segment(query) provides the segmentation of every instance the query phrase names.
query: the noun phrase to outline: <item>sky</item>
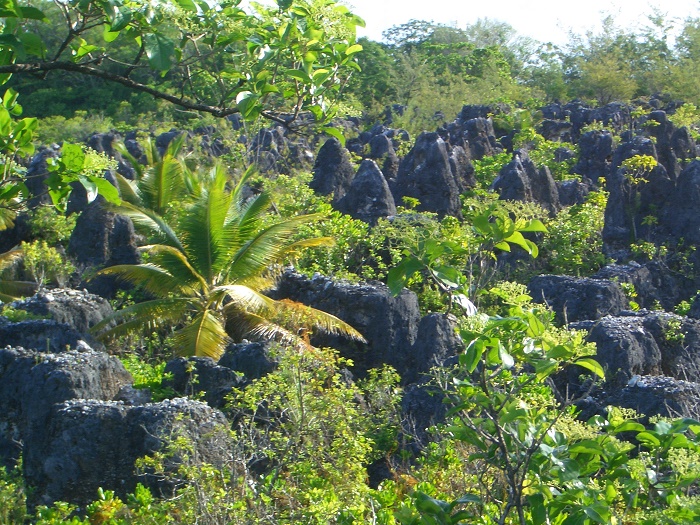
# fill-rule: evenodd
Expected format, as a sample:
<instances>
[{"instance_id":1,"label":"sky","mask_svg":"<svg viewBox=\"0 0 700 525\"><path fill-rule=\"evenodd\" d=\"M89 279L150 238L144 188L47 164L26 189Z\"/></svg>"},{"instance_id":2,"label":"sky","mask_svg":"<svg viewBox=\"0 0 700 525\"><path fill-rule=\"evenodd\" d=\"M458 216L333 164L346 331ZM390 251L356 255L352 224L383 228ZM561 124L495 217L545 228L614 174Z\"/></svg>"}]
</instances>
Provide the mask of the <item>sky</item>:
<instances>
[{"instance_id":1,"label":"sky","mask_svg":"<svg viewBox=\"0 0 700 525\"><path fill-rule=\"evenodd\" d=\"M351 10L366 21L366 28L359 28L358 34L380 42L383 31L393 26L405 23L412 19L431 21L463 28L481 18L488 18L505 22L513 26L519 35L533 38L541 42L551 42L558 45L568 43L570 30L579 35L589 30L597 31L603 16L611 14L621 29L634 29L643 26L653 7L658 7L668 20L675 18L682 20L688 17L700 17L700 0L668 0L664 1L642 0L494 0L489 1L449 0L344 0Z\"/></svg>"}]
</instances>

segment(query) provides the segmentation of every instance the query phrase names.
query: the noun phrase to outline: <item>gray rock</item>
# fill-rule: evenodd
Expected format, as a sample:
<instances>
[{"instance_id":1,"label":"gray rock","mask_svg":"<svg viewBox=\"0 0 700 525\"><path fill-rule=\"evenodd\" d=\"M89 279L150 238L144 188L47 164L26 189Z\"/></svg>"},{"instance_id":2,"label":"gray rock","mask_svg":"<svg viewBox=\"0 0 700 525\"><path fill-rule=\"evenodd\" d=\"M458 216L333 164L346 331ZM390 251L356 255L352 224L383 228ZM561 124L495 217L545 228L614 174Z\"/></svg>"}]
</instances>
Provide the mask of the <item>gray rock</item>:
<instances>
[{"instance_id":1,"label":"gray rock","mask_svg":"<svg viewBox=\"0 0 700 525\"><path fill-rule=\"evenodd\" d=\"M134 226L129 218L106 210L98 199L89 204L78 219L74 230L71 235L67 252L80 264L86 266L104 267L120 264L138 264L140 260L140 255L138 251ZM112 297L118 288L115 279L107 276L99 276L84 284L86 288L91 292L104 297Z\"/></svg>"},{"instance_id":2,"label":"gray rock","mask_svg":"<svg viewBox=\"0 0 700 525\"><path fill-rule=\"evenodd\" d=\"M0 457L5 464L17 458L20 442L29 440L32 434L43 434L52 407L58 403L75 398L106 400L112 400L123 387L134 381L118 359L103 353L90 350L81 352L71 351L58 354L43 354L28 350L10 347L0 350L0 427L5 429L0 438ZM34 452L25 446L24 453L25 462L34 460Z\"/></svg>"},{"instance_id":3,"label":"gray rock","mask_svg":"<svg viewBox=\"0 0 700 525\"><path fill-rule=\"evenodd\" d=\"M320 149L315 162L313 170L313 178L309 185L316 192L322 195L333 195L336 200L342 198L349 187L352 180L355 174L355 170L350 160L349 153L336 138L329 138Z\"/></svg>"},{"instance_id":4,"label":"gray rock","mask_svg":"<svg viewBox=\"0 0 700 525\"><path fill-rule=\"evenodd\" d=\"M242 386L243 382L231 368L219 365L210 358L204 357L192 357L188 358L179 358L169 361L166 365L164 372L171 375L170 379L165 380L163 386L172 388L178 395L187 396L203 395L203 399L211 406L215 408L223 408L227 402L226 398L234 388Z\"/></svg>"},{"instance_id":5,"label":"gray rock","mask_svg":"<svg viewBox=\"0 0 700 525\"><path fill-rule=\"evenodd\" d=\"M113 309L107 300L99 296L91 294L84 290L83 291L67 289L53 289L49 292L43 292L29 298L15 301L10 305L14 308L24 310L36 315L48 317L60 323L64 323L81 333L87 333L91 327L113 314Z\"/></svg>"},{"instance_id":6,"label":"gray rock","mask_svg":"<svg viewBox=\"0 0 700 525\"><path fill-rule=\"evenodd\" d=\"M21 347L47 353L59 353L64 352L68 349L77 349L87 346L94 346L101 350L102 345L92 339L89 335L78 331L66 324L49 319L30 320L13 323L0 316L0 345Z\"/></svg>"},{"instance_id":7,"label":"gray rock","mask_svg":"<svg viewBox=\"0 0 700 525\"><path fill-rule=\"evenodd\" d=\"M278 364L278 360L270 352L273 347L272 343L266 342L245 342L243 343L234 343L229 345L218 363L219 366L226 367L242 375L242 381L247 382L260 378L275 370Z\"/></svg>"},{"instance_id":8,"label":"gray rock","mask_svg":"<svg viewBox=\"0 0 700 525\"><path fill-rule=\"evenodd\" d=\"M553 216L561 209L559 201L559 192L556 184L547 167L538 169L525 150L518 150L510 163L503 167L493 185L494 190L498 192L501 200L516 200L540 204L544 208Z\"/></svg>"},{"instance_id":9,"label":"gray rock","mask_svg":"<svg viewBox=\"0 0 700 525\"><path fill-rule=\"evenodd\" d=\"M529 292L535 302L545 303L553 309L559 321L564 323L585 320L592 320L599 319L607 315L616 315L629 307L628 302L619 284L614 282L602 279L576 278L568 276L544 275L534 277L528 285Z\"/></svg>"},{"instance_id":10,"label":"gray rock","mask_svg":"<svg viewBox=\"0 0 700 525\"><path fill-rule=\"evenodd\" d=\"M396 214L396 208L394 200L385 177L373 160L364 160L352 181L344 197L337 202L336 209L353 217L374 225L379 218L391 216Z\"/></svg>"},{"instance_id":11,"label":"gray rock","mask_svg":"<svg viewBox=\"0 0 700 525\"><path fill-rule=\"evenodd\" d=\"M177 467L184 461L191 461L194 468L199 463L209 463L222 468L227 450L231 445L228 437L226 420L221 413L200 402L184 399L167 400L157 404L132 407L116 402L76 399L53 406L43 432L31 433L24 446L28 453L24 463L25 480L34 488L29 500L30 507L40 504L48 505L60 500L83 506L96 498L98 487L115 491L122 499L135 488L137 482L145 483L155 494L170 494L177 484L174 480ZM136 472L135 463L138 458L162 450L165 443L183 437L194 447L193 455L174 455L165 466L174 475L169 478L147 472L141 475Z\"/></svg>"},{"instance_id":12,"label":"gray rock","mask_svg":"<svg viewBox=\"0 0 700 525\"><path fill-rule=\"evenodd\" d=\"M402 377L409 373L413 365L412 346L417 338L420 314L417 298L414 293L405 290L394 298L383 283L361 284L349 284L318 276L311 279L291 271L285 271L272 295L276 298L288 298L335 315L355 328L366 338L367 344L362 343L338 336L320 334L311 340L315 346L337 348L344 357L352 359L355 364L353 371L360 375L365 371L387 363L394 367Z\"/></svg>"},{"instance_id":13,"label":"gray rock","mask_svg":"<svg viewBox=\"0 0 700 525\"><path fill-rule=\"evenodd\" d=\"M417 210L437 213L440 218L449 215L461 218L461 206L459 189L455 176L452 171L446 143L437 133L422 133L417 139L413 148L400 163L399 171L392 190L396 202L402 202L403 197L417 198L420 203Z\"/></svg>"}]
</instances>

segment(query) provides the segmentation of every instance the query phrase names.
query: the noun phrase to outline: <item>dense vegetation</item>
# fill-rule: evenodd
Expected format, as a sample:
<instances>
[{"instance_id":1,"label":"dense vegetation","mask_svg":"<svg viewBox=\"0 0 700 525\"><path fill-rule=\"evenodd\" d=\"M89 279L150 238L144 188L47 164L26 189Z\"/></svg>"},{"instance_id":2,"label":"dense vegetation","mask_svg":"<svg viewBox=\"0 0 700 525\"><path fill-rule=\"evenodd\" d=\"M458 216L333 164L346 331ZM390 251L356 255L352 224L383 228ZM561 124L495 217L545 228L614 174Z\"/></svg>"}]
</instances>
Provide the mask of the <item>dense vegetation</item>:
<instances>
[{"instance_id":1,"label":"dense vegetation","mask_svg":"<svg viewBox=\"0 0 700 525\"><path fill-rule=\"evenodd\" d=\"M477 186L462 196L462 220L414 210L419 203L405 199L396 218L371 226L342 214L309 188L310 172L299 168L273 175L255 173L255 135L270 123L305 132L316 150L321 132L348 140L330 120L336 116L355 116L367 130L379 121L416 135L453 119L465 104L491 105L495 127L559 180L576 179L571 160L556 160L555 150L577 146L547 140L537 133L538 109L547 103L578 98L598 105L618 100L638 108L634 122L644 122L652 94L686 102L672 118L695 133L699 122L700 19L686 19L674 44L666 38L669 21L654 15L644 29L620 29L608 18L601 33L576 36L562 49L521 38L506 24L484 19L462 30L415 20L387 32L385 43L355 39L356 17L330 0L278 0L275 6L246 11L235 0L218 4L185 0L158 5L118 0L21 3L3 2L0 69L6 90L0 110L0 226L10 229L19 216L26 216L31 234L21 246L0 256L0 269L11 268L0 283L1 301L47 286L74 284L88 278L64 253L75 220L65 206L76 184L133 218L144 239L143 264L102 269L138 285L114 298L119 325L106 333L106 346L121 357L139 386L150 386L157 398L171 395L160 388L164 363L175 354L219 356L229 341L263 336L279 340L277 370L232 394L228 408L234 427L221 430L236 443L224 468L196 463L188 435L174 436L160 454L144 459L141 468L173 478L175 494L159 499L142 486L124 500L103 490L86 509L60 503L27 515L21 469L0 472L0 523L76 524L193 523L561 524L697 523L700 518L700 423L691 419L651 419L612 406L606 415L580 421L574 399L558 389L555 379L566 370L591 388L605 376L583 334L555 325L551 311L533 303L523 283L539 272L589 276L606 264L601 237L607 194L602 187L554 216L535 204L499 200L490 185L512 155L504 153L474 161ZM360 337L351 327L320 311L264 296L284 264L292 262L299 271L358 281L381 280L397 295L406 287L418 294L422 311L452 314L465 349L454 366L433 371L432 390L444 396L449 410L445 423L429 430L429 442L421 442L401 415L401 380L389 367L369 371L361 381L348 381L343 371L352 364L331 349L311 348L308 336L316 327ZM92 132L134 131L145 152L132 182L118 177L119 194L103 175L115 162L81 145ZM62 142L62 155L49 161L47 188L51 205L36 206L30 199L25 158L51 142ZM218 160L184 135L160 155L150 137L173 127L191 130L205 126L224 147ZM649 160L639 155L625 166L638 183L653 169ZM667 258L670 247L639 244L633 258ZM367 465L388 464L390 473L377 486L368 484ZM23 315L4 305L2 315L17 320ZM241 127L234 129L226 117L239 114ZM409 139L398 152L402 156L412 147Z\"/></svg>"}]
</instances>

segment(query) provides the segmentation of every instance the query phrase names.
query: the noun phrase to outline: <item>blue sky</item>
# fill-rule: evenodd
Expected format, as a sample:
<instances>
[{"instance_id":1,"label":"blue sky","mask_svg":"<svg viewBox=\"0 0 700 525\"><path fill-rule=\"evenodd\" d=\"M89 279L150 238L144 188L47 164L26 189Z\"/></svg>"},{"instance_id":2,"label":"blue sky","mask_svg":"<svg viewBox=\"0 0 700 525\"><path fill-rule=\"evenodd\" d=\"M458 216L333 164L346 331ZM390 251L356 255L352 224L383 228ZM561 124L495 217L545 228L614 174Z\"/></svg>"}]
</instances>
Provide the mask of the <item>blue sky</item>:
<instances>
[{"instance_id":1,"label":"blue sky","mask_svg":"<svg viewBox=\"0 0 700 525\"><path fill-rule=\"evenodd\" d=\"M365 19L367 27L360 32L360 36L366 36L374 40L381 40L382 31L392 26L404 23L412 19L420 19L464 27L480 18L489 18L508 22L521 36L528 36L543 42L566 43L570 31L583 35L587 30L596 30L605 14L611 14L621 28L633 28L645 24L647 16L655 5L670 19L675 18L681 20L687 17L700 17L700 0L668 0L664 2L644 0L530 0L471 1L467 0L344 0L353 12Z\"/></svg>"}]
</instances>

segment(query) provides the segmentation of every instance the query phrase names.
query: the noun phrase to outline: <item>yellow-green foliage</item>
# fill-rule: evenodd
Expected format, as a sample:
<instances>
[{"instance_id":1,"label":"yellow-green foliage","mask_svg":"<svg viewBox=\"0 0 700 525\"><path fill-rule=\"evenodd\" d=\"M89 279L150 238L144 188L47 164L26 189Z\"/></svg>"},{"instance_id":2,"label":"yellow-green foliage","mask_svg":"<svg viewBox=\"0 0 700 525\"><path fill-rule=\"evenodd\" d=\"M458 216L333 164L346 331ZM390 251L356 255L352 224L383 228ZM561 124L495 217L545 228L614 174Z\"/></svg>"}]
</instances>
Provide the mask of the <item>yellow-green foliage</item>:
<instances>
[{"instance_id":1,"label":"yellow-green foliage","mask_svg":"<svg viewBox=\"0 0 700 525\"><path fill-rule=\"evenodd\" d=\"M44 285L50 282L54 282L60 286L64 286L71 273L75 271L75 267L68 261L63 256L57 249L50 246L43 239L29 243L22 243L21 247L24 255L24 264L25 268L33 277L40 286Z\"/></svg>"}]
</instances>

